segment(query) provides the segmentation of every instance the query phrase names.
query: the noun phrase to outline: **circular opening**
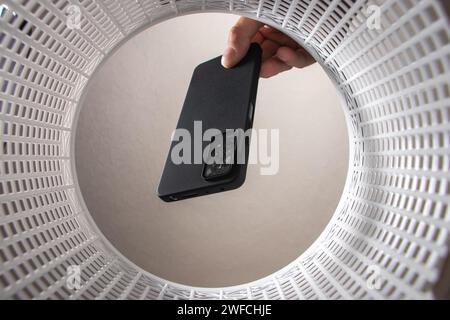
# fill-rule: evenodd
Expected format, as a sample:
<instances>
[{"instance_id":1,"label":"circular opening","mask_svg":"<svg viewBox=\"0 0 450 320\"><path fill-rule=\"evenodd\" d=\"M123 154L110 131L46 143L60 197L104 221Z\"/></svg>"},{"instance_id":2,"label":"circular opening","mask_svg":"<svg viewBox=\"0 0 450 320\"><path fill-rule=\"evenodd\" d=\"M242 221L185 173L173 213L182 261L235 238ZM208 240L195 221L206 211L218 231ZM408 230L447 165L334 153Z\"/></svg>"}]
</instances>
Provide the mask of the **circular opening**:
<instances>
[{"instance_id":1,"label":"circular opening","mask_svg":"<svg viewBox=\"0 0 450 320\"><path fill-rule=\"evenodd\" d=\"M142 268L156 275L174 282L203 287L228 286L256 280L280 269L303 253L323 230L334 211L344 185L348 162L348 144L344 118L335 89L325 73L318 64L299 70L294 70L266 80L260 79L254 127L258 129L279 129L279 169L277 175L261 176L259 165L250 165L244 186L236 190L168 204L161 201L155 192L168 150L171 133L176 125L193 69L200 63L221 54L226 42L227 32L236 20L236 16L220 14L204 14L180 17L157 25L137 35L120 48L103 66L90 83L79 119L75 144L75 155L79 183L87 206L96 223L111 243L125 256Z\"/></svg>"}]
</instances>

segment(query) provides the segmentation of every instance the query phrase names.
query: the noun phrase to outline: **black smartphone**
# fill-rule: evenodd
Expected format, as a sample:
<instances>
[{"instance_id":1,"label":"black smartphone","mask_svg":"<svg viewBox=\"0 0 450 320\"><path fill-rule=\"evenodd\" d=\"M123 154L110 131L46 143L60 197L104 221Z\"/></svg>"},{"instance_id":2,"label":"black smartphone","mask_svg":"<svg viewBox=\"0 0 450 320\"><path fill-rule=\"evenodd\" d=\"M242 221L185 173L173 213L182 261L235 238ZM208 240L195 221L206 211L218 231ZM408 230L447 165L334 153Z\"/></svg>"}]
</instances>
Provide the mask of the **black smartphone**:
<instances>
[{"instance_id":1,"label":"black smartphone","mask_svg":"<svg viewBox=\"0 0 450 320\"><path fill-rule=\"evenodd\" d=\"M163 200L168 202L181 200L236 189L244 183L246 174L250 141L250 129L252 128L261 62L261 49L258 44L252 43L245 57L234 68L226 69L221 64L221 56L200 64L195 68L174 134L158 188L158 196Z\"/></svg>"}]
</instances>

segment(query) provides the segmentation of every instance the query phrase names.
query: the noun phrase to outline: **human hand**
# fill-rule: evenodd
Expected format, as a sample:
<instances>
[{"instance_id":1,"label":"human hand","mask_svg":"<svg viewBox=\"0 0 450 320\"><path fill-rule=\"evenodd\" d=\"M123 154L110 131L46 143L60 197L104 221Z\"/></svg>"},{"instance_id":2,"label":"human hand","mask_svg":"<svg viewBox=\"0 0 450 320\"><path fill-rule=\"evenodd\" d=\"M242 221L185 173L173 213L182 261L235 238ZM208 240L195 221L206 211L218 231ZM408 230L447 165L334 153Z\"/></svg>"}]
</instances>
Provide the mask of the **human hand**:
<instances>
[{"instance_id":1,"label":"human hand","mask_svg":"<svg viewBox=\"0 0 450 320\"><path fill-rule=\"evenodd\" d=\"M294 67L301 68L311 65L315 62L314 58L304 49L292 39L279 31L260 22L245 17L241 17L229 32L228 45L224 52L222 59L222 65L227 68L231 68L239 62L246 54L252 42L258 42L262 49L262 61L260 77L264 78L268 78L290 69Z\"/></svg>"}]
</instances>

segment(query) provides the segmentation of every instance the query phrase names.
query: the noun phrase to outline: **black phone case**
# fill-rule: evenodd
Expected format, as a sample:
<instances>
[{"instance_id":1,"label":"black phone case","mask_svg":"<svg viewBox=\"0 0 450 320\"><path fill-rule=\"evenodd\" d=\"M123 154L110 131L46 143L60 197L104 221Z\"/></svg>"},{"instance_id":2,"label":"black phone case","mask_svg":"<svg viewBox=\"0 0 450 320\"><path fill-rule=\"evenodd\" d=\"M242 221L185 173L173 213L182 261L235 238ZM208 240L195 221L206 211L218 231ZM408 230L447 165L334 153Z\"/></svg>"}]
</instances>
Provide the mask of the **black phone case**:
<instances>
[{"instance_id":1,"label":"black phone case","mask_svg":"<svg viewBox=\"0 0 450 320\"><path fill-rule=\"evenodd\" d=\"M223 132L227 129L241 129L246 130L252 127L261 61L261 47L254 42L250 47L247 54L238 65L230 69L224 68L221 64L221 56L200 64L195 68L178 122L177 129L183 128L188 130L191 134L193 146L194 134L194 121L202 121L202 133L209 128L216 128ZM158 196L163 200L169 202L235 189L241 186L245 181L248 157L249 142L246 138L245 164L234 164L231 174L218 179L208 180L203 177L204 164L174 164L171 160L171 150L178 142L172 141L158 189ZM194 159L194 149L192 145L190 158ZM202 149L206 147L204 142Z\"/></svg>"}]
</instances>

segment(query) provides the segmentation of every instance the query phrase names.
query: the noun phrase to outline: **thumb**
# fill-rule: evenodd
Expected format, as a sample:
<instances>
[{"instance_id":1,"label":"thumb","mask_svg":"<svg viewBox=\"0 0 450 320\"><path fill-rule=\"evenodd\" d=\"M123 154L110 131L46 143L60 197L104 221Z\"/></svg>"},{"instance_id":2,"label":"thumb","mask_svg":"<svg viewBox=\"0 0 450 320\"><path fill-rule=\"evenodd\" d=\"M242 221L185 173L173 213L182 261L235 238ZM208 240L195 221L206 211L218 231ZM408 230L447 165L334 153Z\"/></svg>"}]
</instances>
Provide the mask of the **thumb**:
<instances>
[{"instance_id":1,"label":"thumb","mask_svg":"<svg viewBox=\"0 0 450 320\"><path fill-rule=\"evenodd\" d=\"M223 54L222 59L222 65L227 68L230 68L236 65L246 54L249 48L251 41L254 36L263 25L263 24L259 22L245 17L241 17L237 22L231 29L229 33L228 41L228 45Z\"/></svg>"}]
</instances>

